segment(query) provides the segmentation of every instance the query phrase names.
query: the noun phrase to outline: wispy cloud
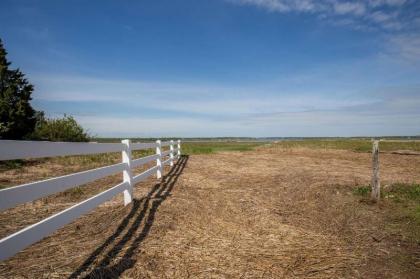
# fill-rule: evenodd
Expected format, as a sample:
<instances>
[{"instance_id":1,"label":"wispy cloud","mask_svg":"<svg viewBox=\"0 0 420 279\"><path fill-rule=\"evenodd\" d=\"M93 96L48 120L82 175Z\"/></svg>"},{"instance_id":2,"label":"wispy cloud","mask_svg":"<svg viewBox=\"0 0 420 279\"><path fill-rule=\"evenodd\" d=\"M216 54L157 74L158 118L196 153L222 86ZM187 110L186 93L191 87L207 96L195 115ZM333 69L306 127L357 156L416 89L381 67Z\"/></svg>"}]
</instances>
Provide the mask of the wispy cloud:
<instances>
[{"instance_id":1,"label":"wispy cloud","mask_svg":"<svg viewBox=\"0 0 420 279\"><path fill-rule=\"evenodd\" d=\"M336 0L226 0L240 5L254 5L258 7L266 9L272 12L278 12L282 13L291 12L319 14L320 18L328 19L332 22L348 22L345 24L360 29L363 25L367 29L374 28L378 28L386 30L394 30L403 28L406 25L410 25L399 12L402 7L408 2L404 0L378 0L358 1Z\"/></svg>"},{"instance_id":2,"label":"wispy cloud","mask_svg":"<svg viewBox=\"0 0 420 279\"><path fill-rule=\"evenodd\" d=\"M279 89L282 83L288 83L297 80L310 83L323 76L317 75L305 78L291 77L269 87L244 88L231 86L216 86L209 84L197 84L189 85L180 83L144 82L125 80L108 80L80 77L56 77L49 75L47 88L42 85L42 78L37 77L38 92L45 92L35 96L35 101L49 112L54 114L67 113L73 114L80 122L94 134L105 136L227 136L231 135L248 136L300 136L307 135L312 136L402 134L420 133L415 127L420 127L420 93L420 85L413 85L413 88L397 87L370 89L354 94L343 89L339 92L327 94L316 89L308 89L290 92ZM346 81L342 80L339 85L343 85ZM353 78L348 76L349 82Z\"/></svg>"},{"instance_id":3,"label":"wispy cloud","mask_svg":"<svg viewBox=\"0 0 420 279\"><path fill-rule=\"evenodd\" d=\"M420 61L420 33L407 33L405 34L401 34L390 36L388 40L389 42L388 49L388 53L392 55L397 56L401 58L406 62L413 64L418 64Z\"/></svg>"},{"instance_id":4,"label":"wispy cloud","mask_svg":"<svg viewBox=\"0 0 420 279\"><path fill-rule=\"evenodd\" d=\"M209 115L221 115L248 114L265 111L271 111L280 109L284 111L298 111L310 109L327 109L336 108L352 104L359 104L373 101L369 98L352 98L349 91L343 90L334 98L328 95L328 91L315 89L301 88L305 84L314 84L315 80L325 78L324 74L312 73L312 75L294 75L275 80L267 84L262 84L253 86L227 85L216 85L209 83L201 83L189 84L185 83L151 82L145 81L91 78L70 76L66 77L49 75L45 76L34 76L37 92L34 96L35 100L54 102L109 102L114 104L135 105L156 109ZM332 92L337 85L329 82ZM300 89L293 88L296 84L301 84ZM347 81L341 80L340 85ZM351 79L351 76L344 79Z\"/></svg>"},{"instance_id":5,"label":"wispy cloud","mask_svg":"<svg viewBox=\"0 0 420 279\"><path fill-rule=\"evenodd\" d=\"M371 136L420 134L420 121L419 114L413 109L406 111L407 103L393 104L386 102L376 104L355 106L340 109L324 110L311 110L292 112L282 112L260 113L215 119L206 117L118 117L94 116L75 116L80 122L94 133L104 136L142 136L146 137L157 136L161 137L174 135L187 137L192 136L204 137L209 136L302 136ZM397 107L402 104L402 109ZM413 107L413 103L408 106ZM393 109L391 114L389 109ZM396 110L400 113L395 114Z\"/></svg>"},{"instance_id":6,"label":"wispy cloud","mask_svg":"<svg viewBox=\"0 0 420 279\"><path fill-rule=\"evenodd\" d=\"M328 7L322 1L304 0L299 0L295 1L291 0L227 0L236 4L251 5L255 5L260 7L265 8L271 11L284 12L296 11L305 12L315 12L324 10Z\"/></svg>"},{"instance_id":7,"label":"wispy cloud","mask_svg":"<svg viewBox=\"0 0 420 279\"><path fill-rule=\"evenodd\" d=\"M406 3L408 1L406 0L369 0L368 2L370 6L374 7L385 6L383 5L394 6L400 6Z\"/></svg>"},{"instance_id":8,"label":"wispy cloud","mask_svg":"<svg viewBox=\"0 0 420 279\"><path fill-rule=\"evenodd\" d=\"M360 2L346 2L334 1L333 4L333 12L339 15L349 14L353 14L359 16L363 15L366 11L366 5Z\"/></svg>"}]
</instances>

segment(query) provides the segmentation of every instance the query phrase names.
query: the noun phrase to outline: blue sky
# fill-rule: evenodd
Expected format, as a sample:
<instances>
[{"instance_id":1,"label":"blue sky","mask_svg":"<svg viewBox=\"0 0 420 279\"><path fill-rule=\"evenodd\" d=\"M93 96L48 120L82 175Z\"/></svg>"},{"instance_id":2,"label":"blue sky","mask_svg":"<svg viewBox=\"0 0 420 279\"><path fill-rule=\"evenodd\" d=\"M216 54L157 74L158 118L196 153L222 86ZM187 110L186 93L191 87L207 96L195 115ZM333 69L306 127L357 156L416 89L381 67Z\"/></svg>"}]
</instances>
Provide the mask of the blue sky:
<instances>
[{"instance_id":1,"label":"blue sky","mask_svg":"<svg viewBox=\"0 0 420 279\"><path fill-rule=\"evenodd\" d=\"M35 87L33 102L35 108L45 110L49 117L61 116L65 113L73 116L95 136L184 136L347 136L420 135L420 2L413 0L374 0L356 1L334 0L207 0L47 1L1 0L0 19L0 34L14 67L22 69Z\"/></svg>"}]
</instances>

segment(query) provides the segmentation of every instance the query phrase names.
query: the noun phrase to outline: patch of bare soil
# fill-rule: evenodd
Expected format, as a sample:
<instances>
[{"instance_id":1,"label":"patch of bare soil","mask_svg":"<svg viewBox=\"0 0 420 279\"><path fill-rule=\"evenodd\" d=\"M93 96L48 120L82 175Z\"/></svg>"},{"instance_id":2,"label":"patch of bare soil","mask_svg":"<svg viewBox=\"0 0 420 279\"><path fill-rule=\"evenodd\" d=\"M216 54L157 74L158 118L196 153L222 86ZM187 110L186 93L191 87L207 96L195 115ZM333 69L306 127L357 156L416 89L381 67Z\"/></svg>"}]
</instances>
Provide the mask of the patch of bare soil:
<instances>
[{"instance_id":1,"label":"patch of bare soil","mask_svg":"<svg viewBox=\"0 0 420 279\"><path fill-rule=\"evenodd\" d=\"M263 147L251 152L237 153L233 152L185 157L158 183L152 178L136 186L134 203L123 208L121 197L115 198L10 259L0 263L0 277L45 278L63 277L78 278L342 278L418 278L420 273L420 245L408 240L403 230L389 230L389 216L393 207L386 201L373 205L352 194L354 187L370 184L370 154L334 150L284 149L273 147ZM381 154L381 173L383 185L399 182L420 182L420 156ZM1 234L20 226L14 219L24 220L18 208L0 214ZM65 197L51 198L47 204L39 203L24 205L36 214L46 208L67 205ZM103 188L102 184L88 187Z\"/></svg>"}]
</instances>

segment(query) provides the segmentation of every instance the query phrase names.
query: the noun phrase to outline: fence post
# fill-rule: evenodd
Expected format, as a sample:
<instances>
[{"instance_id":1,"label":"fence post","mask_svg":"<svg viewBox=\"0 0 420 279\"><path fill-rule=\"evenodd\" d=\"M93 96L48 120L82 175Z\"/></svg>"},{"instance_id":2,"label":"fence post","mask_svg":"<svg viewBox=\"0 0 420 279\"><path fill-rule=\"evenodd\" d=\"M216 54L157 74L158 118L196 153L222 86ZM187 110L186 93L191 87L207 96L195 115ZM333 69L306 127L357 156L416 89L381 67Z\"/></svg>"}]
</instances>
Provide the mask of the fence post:
<instances>
[{"instance_id":1,"label":"fence post","mask_svg":"<svg viewBox=\"0 0 420 279\"><path fill-rule=\"evenodd\" d=\"M177 152L177 158L179 159L181 156L181 140L178 140L177 143L178 143L177 146L178 151Z\"/></svg>"},{"instance_id":2,"label":"fence post","mask_svg":"<svg viewBox=\"0 0 420 279\"><path fill-rule=\"evenodd\" d=\"M157 172L157 179L160 179L162 176L163 169L162 168L162 157L161 144L161 140L157 140L156 143L156 153L158 156L157 160L156 158Z\"/></svg>"},{"instance_id":3,"label":"fence post","mask_svg":"<svg viewBox=\"0 0 420 279\"><path fill-rule=\"evenodd\" d=\"M379 201L380 197L380 187L379 166L379 143L378 139L373 141L372 156L372 169L373 167L372 179L371 188L372 186L371 196L372 200L377 201Z\"/></svg>"},{"instance_id":4,"label":"fence post","mask_svg":"<svg viewBox=\"0 0 420 279\"><path fill-rule=\"evenodd\" d=\"M131 140L128 139L120 141L126 146L122 152L122 162L126 164L126 168L123 172L123 180L124 182L128 182L129 185L127 190L124 190L124 204L125 206L131 203L133 196L133 180L131 168L132 165L131 160L132 162L131 144Z\"/></svg>"},{"instance_id":5,"label":"fence post","mask_svg":"<svg viewBox=\"0 0 420 279\"><path fill-rule=\"evenodd\" d=\"M174 164L174 142L172 139L170 142L170 166L172 167Z\"/></svg>"}]
</instances>

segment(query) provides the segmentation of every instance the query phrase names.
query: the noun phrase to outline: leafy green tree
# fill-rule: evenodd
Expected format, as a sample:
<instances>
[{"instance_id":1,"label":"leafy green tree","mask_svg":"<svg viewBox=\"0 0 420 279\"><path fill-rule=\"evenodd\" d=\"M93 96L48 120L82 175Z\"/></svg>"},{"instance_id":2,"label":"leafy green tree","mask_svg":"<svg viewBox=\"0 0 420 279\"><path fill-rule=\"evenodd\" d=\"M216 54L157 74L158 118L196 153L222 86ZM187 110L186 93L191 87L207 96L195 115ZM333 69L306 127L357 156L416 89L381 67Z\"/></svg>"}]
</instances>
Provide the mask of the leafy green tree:
<instances>
[{"instance_id":1,"label":"leafy green tree","mask_svg":"<svg viewBox=\"0 0 420 279\"><path fill-rule=\"evenodd\" d=\"M24 78L24 74L18 69L14 70L9 69L10 63L6 58L7 53L3 46L1 39L0 40L0 138L5 139L22 139L34 131L36 121L35 110L30 106L31 96L34 87Z\"/></svg>"},{"instance_id":2,"label":"leafy green tree","mask_svg":"<svg viewBox=\"0 0 420 279\"><path fill-rule=\"evenodd\" d=\"M73 117L64 115L64 118L45 118L43 113L39 112L37 115L37 123L34 131L30 137L36 140L60 141L85 142L89 141L89 136L87 132L77 122Z\"/></svg>"}]
</instances>

